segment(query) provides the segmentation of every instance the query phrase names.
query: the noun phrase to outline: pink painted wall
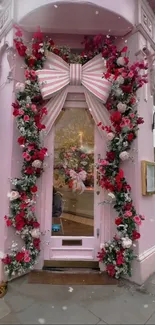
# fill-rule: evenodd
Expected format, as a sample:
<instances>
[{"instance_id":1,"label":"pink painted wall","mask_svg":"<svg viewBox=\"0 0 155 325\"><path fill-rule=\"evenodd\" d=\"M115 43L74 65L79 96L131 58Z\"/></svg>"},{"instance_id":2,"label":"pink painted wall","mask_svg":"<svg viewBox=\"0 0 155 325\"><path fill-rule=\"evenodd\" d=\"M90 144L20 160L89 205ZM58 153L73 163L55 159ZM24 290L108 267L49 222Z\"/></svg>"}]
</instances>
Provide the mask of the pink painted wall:
<instances>
[{"instance_id":1,"label":"pink painted wall","mask_svg":"<svg viewBox=\"0 0 155 325\"><path fill-rule=\"evenodd\" d=\"M0 176L1 183L0 190L0 208L1 206L0 215L1 220L0 235L0 251L5 252L6 250L6 245L8 242L8 238L12 237L12 233L8 232L8 230L5 225L4 216L9 213L9 203L7 195L10 190L10 182L9 180L11 176L11 168L12 160L11 162L12 150L13 124L12 112L11 108L12 98L13 82L7 83L7 76L10 69L8 64L6 52L3 56L0 74L0 100L1 104L0 115L0 147L1 151ZM10 31L6 38L6 39L11 47L12 44L13 37L13 33L14 32ZM0 261L0 281L3 277L3 267Z\"/></svg>"}]
</instances>

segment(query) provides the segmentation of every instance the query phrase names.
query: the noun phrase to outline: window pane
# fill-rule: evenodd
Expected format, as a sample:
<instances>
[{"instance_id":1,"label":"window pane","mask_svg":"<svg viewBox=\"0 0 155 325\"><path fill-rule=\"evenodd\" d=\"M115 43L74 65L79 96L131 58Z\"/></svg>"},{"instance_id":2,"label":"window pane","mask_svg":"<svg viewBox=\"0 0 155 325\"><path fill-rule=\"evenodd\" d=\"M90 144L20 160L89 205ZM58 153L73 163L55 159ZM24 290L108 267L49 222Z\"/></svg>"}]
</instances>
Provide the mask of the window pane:
<instances>
[{"instance_id":1,"label":"window pane","mask_svg":"<svg viewBox=\"0 0 155 325\"><path fill-rule=\"evenodd\" d=\"M93 236L94 230L94 123L89 112L81 108L71 108L64 111L59 118L55 126L54 164L54 177L53 181L54 187L52 225L52 235L77 236Z\"/></svg>"}]
</instances>

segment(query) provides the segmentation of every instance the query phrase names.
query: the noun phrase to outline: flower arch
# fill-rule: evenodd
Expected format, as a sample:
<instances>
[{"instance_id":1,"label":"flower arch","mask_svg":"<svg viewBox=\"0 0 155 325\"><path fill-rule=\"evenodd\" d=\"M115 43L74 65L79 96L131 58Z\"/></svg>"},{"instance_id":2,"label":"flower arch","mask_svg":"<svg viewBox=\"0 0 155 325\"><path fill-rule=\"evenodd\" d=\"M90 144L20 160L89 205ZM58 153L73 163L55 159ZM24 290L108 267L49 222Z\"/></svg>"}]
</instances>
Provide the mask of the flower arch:
<instances>
[{"instance_id":1,"label":"flower arch","mask_svg":"<svg viewBox=\"0 0 155 325\"><path fill-rule=\"evenodd\" d=\"M37 260L40 250L40 237L39 224L35 215L35 208L37 189L36 181L41 175L44 169L44 160L47 154L47 148L42 148L40 140L40 132L46 127L41 123L43 116L48 114L41 95L36 70L42 69L46 58L46 52L47 50L56 54L63 58L67 63L85 63L100 53L106 61L106 66L107 70L104 76L107 80L112 82L112 89L106 105L110 115L111 126L103 126L99 120L98 127L106 133L108 141L108 147L105 159L100 159L97 166L98 172L98 182L101 188L106 189L114 204L114 208L118 214L115 220L118 233L110 242L105 243L104 247L98 255L99 259L106 265L106 270L110 276L118 278L124 274L131 275L131 262L134 258L133 247L132 248L133 241L140 238L140 234L137 230L137 224L139 227L144 217L137 214L131 198L131 188L125 179L123 171L120 167L121 161L129 159L129 151L134 140L137 136L138 126L144 122L142 118L138 116L136 94L137 90L147 82L147 75L141 72L148 68L144 62L137 62L130 66L126 46L120 52L116 46L113 37L98 35L93 38L85 37L83 42L84 46L84 51L79 55L72 54L68 48L64 47L57 47L51 39L44 40L43 35L39 29L33 36L32 42L28 46L23 42L22 33L18 26L15 26L16 32L14 41L17 52L25 60L25 83L16 83L16 101L12 104L13 108L13 114L16 119L18 128L20 135L18 142L22 149L22 155L24 160L21 172L21 177L12 180L13 190L9 193L10 205L10 212L9 216L5 216L6 223L8 227L13 226L24 241L24 246L19 252L16 244L14 244L11 250L2 260L5 266L5 272L11 277L16 274L20 274L32 269Z\"/></svg>"}]
</instances>

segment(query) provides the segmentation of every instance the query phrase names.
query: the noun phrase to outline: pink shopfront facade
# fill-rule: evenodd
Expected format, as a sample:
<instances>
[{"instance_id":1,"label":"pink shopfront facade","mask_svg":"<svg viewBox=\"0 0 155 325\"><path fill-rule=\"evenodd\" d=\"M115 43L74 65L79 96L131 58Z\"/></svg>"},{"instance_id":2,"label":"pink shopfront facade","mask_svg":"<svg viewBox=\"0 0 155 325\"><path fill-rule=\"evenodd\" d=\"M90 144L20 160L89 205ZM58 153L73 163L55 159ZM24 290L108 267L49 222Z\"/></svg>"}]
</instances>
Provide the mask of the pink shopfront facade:
<instances>
[{"instance_id":1,"label":"pink shopfront facade","mask_svg":"<svg viewBox=\"0 0 155 325\"><path fill-rule=\"evenodd\" d=\"M22 247L22 242L12 228L7 228L4 218L9 212L8 194L11 190L10 179L20 176L22 162L21 151L17 143L18 131L12 115L11 105L15 97L15 84L24 80L23 60L17 56L13 47L14 31L14 22L23 29L25 38L28 42L39 25L43 33L51 36L54 42L59 45L69 46L74 52L82 49L81 43L85 35L110 34L116 36L117 47L128 46L131 62L145 58L144 47L152 54L155 49L155 37L154 14L148 2L139 0L129 0L108 1L98 0L84 1L76 0L72 1L34 0L3 0L0 21L1 48L0 53L1 66L0 71L0 97L1 101L0 120L0 142L1 154L0 177L1 181L0 194L1 217L0 240L0 249L1 253L7 253L11 246L15 241ZM65 93L60 91L55 99L51 98L47 101L47 106L54 105L57 112L53 120L47 117L46 123L47 129L42 138L44 146L48 148L48 156L45 162L46 168L38 184L39 189L36 206L36 212L41 231L41 252L35 268L39 270L43 268L45 261L97 261L97 253L107 241L111 240L115 232L114 220L116 213L110 204L99 204L107 199L107 195L103 190L99 191L97 183L97 172L94 170L94 191L90 186L77 198L66 189L60 189L65 199L66 206L64 206L65 216L60 235L52 231L52 201L54 177L56 139L62 140L59 130L66 127L66 119L70 128L69 140L75 136L75 124L71 121L80 113L81 117L81 128L89 128L92 138L94 163L96 164L99 157L104 157L106 153L107 141L96 125L100 121L108 125L109 117L107 110L100 111L100 101L89 94L83 85L70 82ZM138 137L135 141L132 150L133 159L121 164L132 190L132 197L138 212L146 217L140 229L141 237L134 248L138 258L133 262L132 280L141 285L155 270L155 238L154 234L155 220L155 202L154 195L148 196L142 196L141 165L142 160L154 162L154 153L152 128L153 108L153 82L149 76L149 83L140 90L138 94L139 100L138 109L145 122L140 128ZM75 233L70 221L77 222L78 216L82 216L82 227ZM4 272L3 265L1 262L0 279L4 280ZM79 128L79 138L82 142L82 133ZM68 210L73 217L68 217ZM61 116L61 111L65 112ZM93 224L93 232L91 228Z\"/></svg>"}]
</instances>

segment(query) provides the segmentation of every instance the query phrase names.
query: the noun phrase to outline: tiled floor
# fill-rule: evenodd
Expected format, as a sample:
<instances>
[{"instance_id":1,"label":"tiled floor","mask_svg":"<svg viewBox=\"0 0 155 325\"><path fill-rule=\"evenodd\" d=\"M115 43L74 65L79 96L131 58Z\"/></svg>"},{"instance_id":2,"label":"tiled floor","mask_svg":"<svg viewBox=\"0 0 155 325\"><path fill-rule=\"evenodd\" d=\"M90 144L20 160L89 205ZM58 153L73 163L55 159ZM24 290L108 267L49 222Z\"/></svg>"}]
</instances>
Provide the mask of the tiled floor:
<instances>
[{"instance_id":1,"label":"tiled floor","mask_svg":"<svg viewBox=\"0 0 155 325\"><path fill-rule=\"evenodd\" d=\"M118 286L76 286L72 287L64 286L40 285L28 284L27 277L23 277L10 283L8 293L4 298L0 300L0 324L84 324L155 324L155 274L146 284L140 288L134 285L126 283Z\"/></svg>"}]
</instances>

